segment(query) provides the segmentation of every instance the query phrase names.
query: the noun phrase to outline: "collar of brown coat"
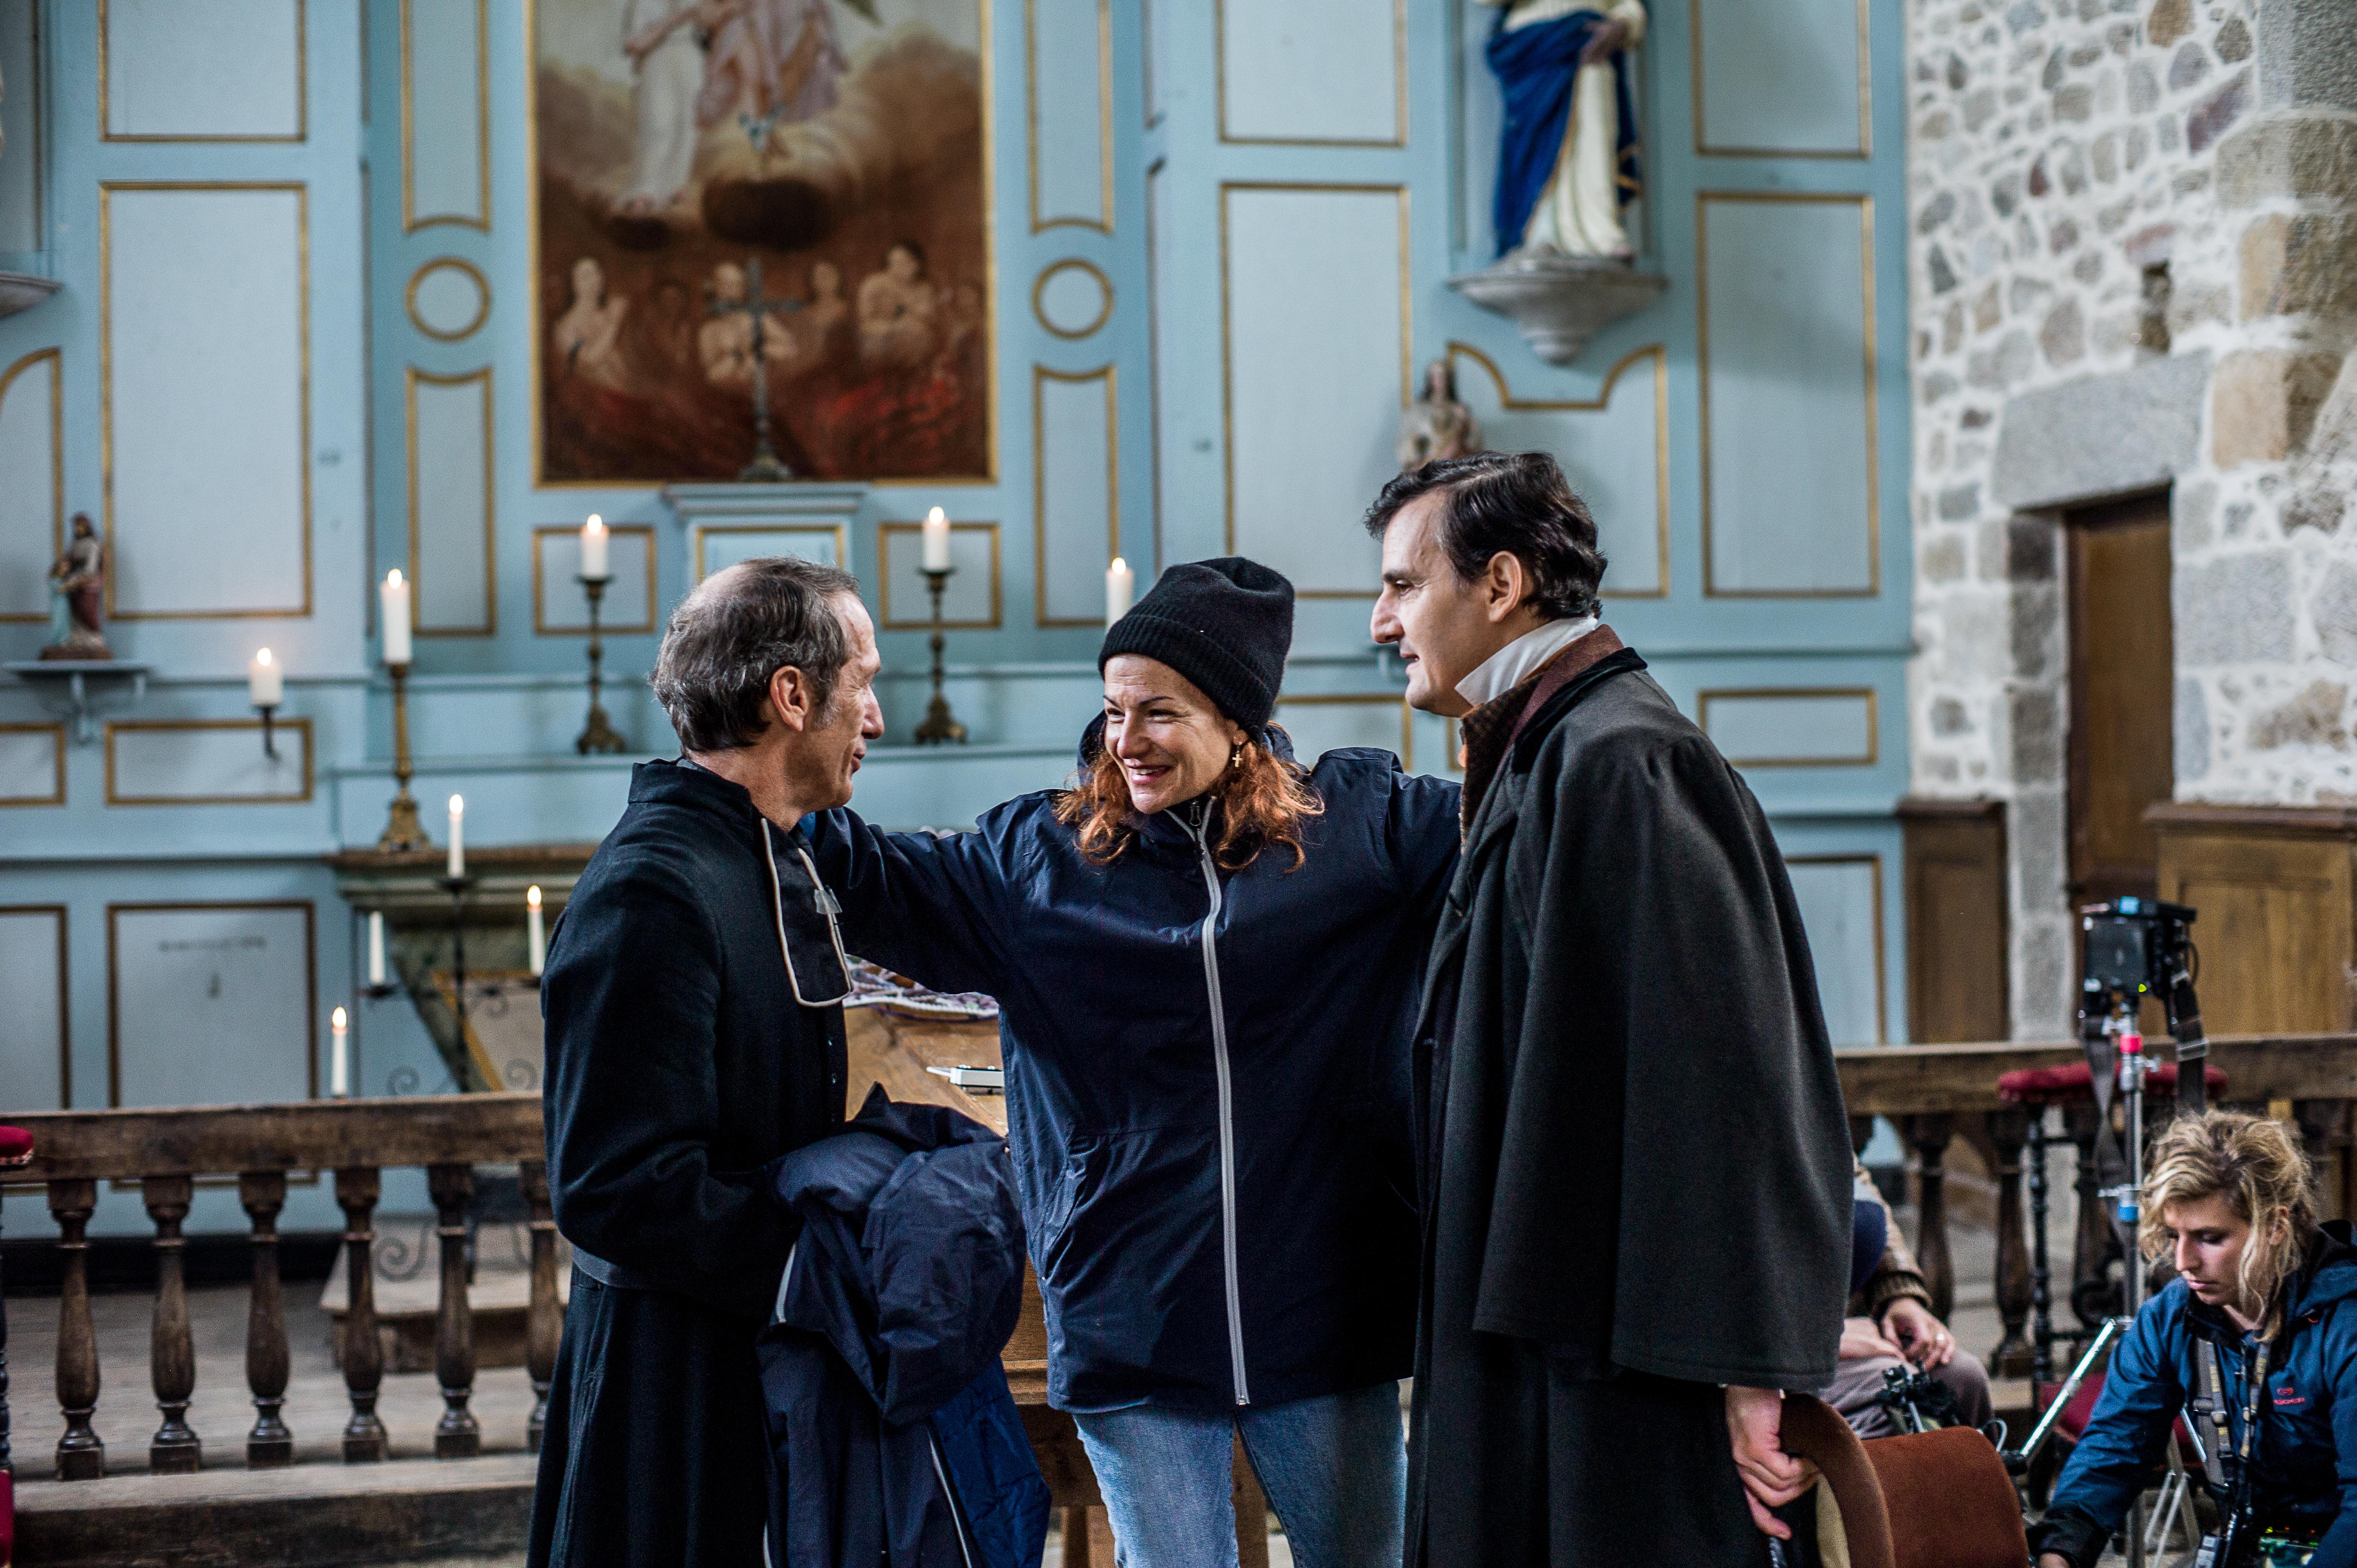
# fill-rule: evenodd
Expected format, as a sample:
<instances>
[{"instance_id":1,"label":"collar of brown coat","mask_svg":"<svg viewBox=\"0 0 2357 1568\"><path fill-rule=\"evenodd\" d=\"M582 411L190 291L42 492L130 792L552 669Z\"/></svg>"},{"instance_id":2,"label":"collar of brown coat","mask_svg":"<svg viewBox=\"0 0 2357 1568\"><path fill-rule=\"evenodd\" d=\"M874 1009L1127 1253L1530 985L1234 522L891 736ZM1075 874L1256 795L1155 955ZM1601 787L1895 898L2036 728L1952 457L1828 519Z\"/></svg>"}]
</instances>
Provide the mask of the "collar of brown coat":
<instances>
[{"instance_id":1,"label":"collar of brown coat","mask_svg":"<svg viewBox=\"0 0 2357 1568\"><path fill-rule=\"evenodd\" d=\"M1609 625L1601 625L1568 644L1512 689L1466 714L1460 721L1465 778L1460 802L1460 832L1467 832L1499 767L1527 723L1566 684L1626 646Z\"/></svg>"}]
</instances>

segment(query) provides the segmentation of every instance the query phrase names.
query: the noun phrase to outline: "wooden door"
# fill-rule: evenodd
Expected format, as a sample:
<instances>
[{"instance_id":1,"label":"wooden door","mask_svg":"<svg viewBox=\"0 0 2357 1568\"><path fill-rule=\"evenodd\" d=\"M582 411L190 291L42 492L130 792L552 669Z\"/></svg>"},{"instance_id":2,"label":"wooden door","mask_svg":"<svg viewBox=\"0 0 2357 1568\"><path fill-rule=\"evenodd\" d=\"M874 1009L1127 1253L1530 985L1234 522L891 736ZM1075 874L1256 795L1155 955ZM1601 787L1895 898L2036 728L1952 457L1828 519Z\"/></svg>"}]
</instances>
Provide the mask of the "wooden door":
<instances>
[{"instance_id":1,"label":"wooden door","mask_svg":"<svg viewBox=\"0 0 2357 1568\"><path fill-rule=\"evenodd\" d=\"M2071 661L2068 800L2072 899L2075 905L2132 894L2152 897L2158 890L2157 843L2143 815L2150 805L2170 800L2173 790L2173 661L2168 499L2165 493L2074 512L2066 518Z\"/></svg>"}]
</instances>

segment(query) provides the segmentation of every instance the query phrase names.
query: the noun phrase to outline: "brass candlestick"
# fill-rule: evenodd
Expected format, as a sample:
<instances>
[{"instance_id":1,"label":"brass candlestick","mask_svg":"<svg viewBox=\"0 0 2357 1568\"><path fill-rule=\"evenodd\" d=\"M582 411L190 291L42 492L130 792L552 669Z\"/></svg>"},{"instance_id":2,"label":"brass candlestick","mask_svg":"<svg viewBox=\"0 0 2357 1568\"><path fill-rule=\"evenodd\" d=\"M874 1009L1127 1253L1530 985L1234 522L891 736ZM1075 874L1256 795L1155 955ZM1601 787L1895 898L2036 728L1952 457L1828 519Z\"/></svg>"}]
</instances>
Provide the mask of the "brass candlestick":
<instances>
[{"instance_id":1,"label":"brass candlestick","mask_svg":"<svg viewBox=\"0 0 2357 1568\"><path fill-rule=\"evenodd\" d=\"M931 609L931 694L925 719L915 730L913 738L917 745L963 744L966 738L965 726L956 721L943 692L945 639L943 618L943 592L954 567L921 568L929 585Z\"/></svg>"},{"instance_id":2,"label":"brass candlestick","mask_svg":"<svg viewBox=\"0 0 2357 1568\"><path fill-rule=\"evenodd\" d=\"M419 818L417 804L409 789L413 773L406 707L405 685L409 666L406 661L387 665L393 689L394 776L399 789L390 809L388 825L376 844L380 853L396 853L426 849L432 846Z\"/></svg>"},{"instance_id":3,"label":"brass candlestick","mask_svg":"<svg viewBox=\"0 0 2357 1568\"><path fill-rule=\"evenodd\" d=\"M589 704L586 727L575 743L577 753L585 756L597 753L619 754L628 750L628 743L612 726L601 703L601 672L600 607L604 592L612 579L610 575L596 577L582 575L576 577L587 596L590 620L587 651Z\"/></svg>"}]
</instances>

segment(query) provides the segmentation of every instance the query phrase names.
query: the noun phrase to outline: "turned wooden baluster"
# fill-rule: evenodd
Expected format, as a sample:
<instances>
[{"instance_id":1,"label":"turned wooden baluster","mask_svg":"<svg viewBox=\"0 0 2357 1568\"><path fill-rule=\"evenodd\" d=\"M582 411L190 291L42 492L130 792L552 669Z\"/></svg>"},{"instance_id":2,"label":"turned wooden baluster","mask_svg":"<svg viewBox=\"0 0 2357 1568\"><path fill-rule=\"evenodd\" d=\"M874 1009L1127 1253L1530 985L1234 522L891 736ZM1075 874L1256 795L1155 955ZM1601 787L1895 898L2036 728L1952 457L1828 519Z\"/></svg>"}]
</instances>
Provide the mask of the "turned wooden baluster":
<instances>
[{"instance_id":1,"label":"turned wooden baluster","mask_svg":"<svg viewBox=\"0 0 2357 1568\"><path fill-rule=\"evenodd\" d=\"M544 1436L550 1393L562 1331L562 1312L557 1297L556 1233L544 1161L523 1161L520 1166L520 1182L529 1210L531 1274L527 1318L526 1368L536 1397L526 1432L529 1451L539 1452Z\"/></svg>"},{"instance_id":2,"label":"turned wooden baluster","mask_svg":"<svg viewBox=\"0 0 2357 1568\"><path fill-rule=\"evenodd\" d=\"M245 1445L249 1468L272 1467L293 1463L293 1438L281 1415L291 1367L282 1300L277 1220L285 1200L286 1178L283 1172L243 1173L240 1178L240 1199L252 1222L253 1273L246 1350L246 1372L257 1419Z\"/></svg>"},{"instance_id":3,"label":"turned wooden baluster","mask_svg":"<svg viewBox=\"0 0 2357 1568\"><path fill-rule=\"evenodd\" d=\"M1918 1263L1931 1295L1932 1312L1944 1321L1952 1315L1953 1300L1953 1275L1944 1203L1944 1153L1953 1134L1952 1112L1917 1114L1908 1119L1907 1135L1920 1160Z\"/></svg>"},{"instance_id":4,"label":"turned wooden baluster","mask_svg":"<svg viewBox=\"0 0 2357 1568\"><path fill-rule=\"evenodd\" d=\"M2106 1314L2092 1284L2101 1280L2115 1237L2109 1209L2100 1195L2101 1179L2098 1168L2098 1138L2104 1123L2093 1102L2074 1103L2066 1108L2065 1127L2078 1155L2074 1187L2078 1208L2070 1303L2082 1326L2081 1340L2099 1328Z\"/></svg>"},{"instance_id":5,"label":"turned wooden baluster","mask_svg":"<svg viewBox=\"0 0 2357 1568\"><path fill-rule=\"evenodd\" d=\"M194 1346L185 1284L185 1241L181 1229L191 1203L192 1181L188 1176L147 1176L143 1182L144 1205L156 1227L157 1284L151 1335L151 1371L154 1392L164 1419L150 1444L150 1468L156 1474L193 1473L200 1467L200 1441L185 1419L195 1383Z\"/></svg>"},{"instance_id":6,"label":"turned wooden baluster","mask_svg":"<svg viewBox=\"0 0 2357 1568\"><path fill-rule=\"evenodd\" d=\"M61 1231L59 1246L63 1267L56 1370L58 1398L68 1427L57 1447L57 1475L60 1480L96 1478L104 1474L104 1446L91 1424L102 1382L88 1286L86 1226L95 1208L95 1184L91 1180L49 1181L47 1203Z\"/></svg>"},{"instance_id":7,"label":"turned wooden baluster","mask_svg":"<svg viewBox=\"0 0 2357 1568\"><path fill-rule=\"evenodd\" d=\"M437 1209L440 1249L440 1294L436 1325L436 1376L447 1407L436 1428L435 1449L436 1458L469 1458L480 1453L480 1425L468 1408L476 1368L467 1262L467 1211L473 1195L473 1169L467 1164L429 1165L429 1193Z\"/></svg>"},{"instance_id":8,"label":"turned wooden baluster","mask_svg":"<svg viewBox=\"0 0 2357 1568\"><path fill-rule=\"evenodd\" d=\"M2022 1209L2023 1146L2028 1137L2031 1112L2022 1107L2014 1107L1986 1113L1986 1128L1996 1156L1994 1173L1997 1185L1995 1294L2003 1326L2001 1339L1991 1358L1990 1371L2000 1377L2018 1377L2029 1370L2034 1350L2024 1330L2031 1304L2032 1282Z\"/></svg>"},{"instance_id":9,"label":"turned wooden baluster","mask_svg":"<svg viewBox=\"0 0 2357 1568\"><path fill-rule=\"evenodd\" d=\"M348 1283L343 1369L353 1412L341 1439L346 1462L380 1461L387 1456L387 1433L375 1412L382 1373L382 1356L373 1301L372 1212L381 1193L380 1173L376 1167L346 1167L335 1172L335 1197L346 1217L345 1243Z\"/></svg>"},{"instance_id":10,"label":"turned wooden baluster","mask_svg":"<svg viewBox=\"0 0 2357 1568\"><path fill-rule=\"evenodd\" d=\"M2031 1377L2034 1386L2050 1383L2054 1376L2051 1274L2048 1239L2049 1202L2046 1109L2043 1105L2032 1109L2028 1127L2026 1163L2030 1211L2032 1342Z\"/></svg>"},{"instance_id":11,"label":"turned wooden baluster","mask_svg":"<svg viewBox=\"0 0 2357 1568\"><path fill-rule=\"evenodd\" d=\"M2333 1156L2336 1146L2341 1145L2347 1102L2334 1100L2304 1100L2294 1102L2294 1118L2316 1176L2319 1219L2327 1220L2342 1217L2338 1211L2341 1184L2333 1178Z\"/></svg>"}]
</instances>

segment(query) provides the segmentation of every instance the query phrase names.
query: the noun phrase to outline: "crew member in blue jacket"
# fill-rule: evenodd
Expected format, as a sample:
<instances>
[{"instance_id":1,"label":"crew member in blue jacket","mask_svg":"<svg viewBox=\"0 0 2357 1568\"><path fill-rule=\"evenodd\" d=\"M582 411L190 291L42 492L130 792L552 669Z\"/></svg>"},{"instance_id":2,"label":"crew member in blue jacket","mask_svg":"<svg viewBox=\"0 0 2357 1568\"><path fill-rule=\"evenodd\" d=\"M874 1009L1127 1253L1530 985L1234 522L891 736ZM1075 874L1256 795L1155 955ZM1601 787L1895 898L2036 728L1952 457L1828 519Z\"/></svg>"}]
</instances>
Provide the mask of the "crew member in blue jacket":
<instances>
[{"instance_id":1,"label":"crew member in blue jacket","mask_svg":"<svg viewBox=\"0 0 2357 1568\"><path fill-rule=\"evenodd\" d=\"M2231 1491L2246 1491L2260 1525L2291 1539L2320 1537L2309 1568L2357 1568L2357 1251L2348 1221L2317 1224L2308 1160L2282 1123L2215 1110L2174 1122L2155 1143L2141 1200L2143 1251L2153 1256L2169 1249L2179 1276L2146 1304L2110 1361L2104 1392L2058 1483L2049 1512L2030 1535L2040 1568L2091 1568L2160 1459L2176 1419L2196 1423L2197 1358L2207 1363L2215 1347L2230 1433L2225 1450ZM2234 1480L2238 1457L2246 1453L2247 1480ZM2215 1429L2199 1423L2205 1443Z\"/></svg>"},{"instance_id":2,"label":"crew member in blue jacket","mask_svg":"<svg viewBox=\"0 0 2357 1568\"><path fill-rule=\"evenodd\" d=\"M1458 788L1404 773L1389 752L1338 749L1304 769L1271 721L1293 627L1293 587L1284 576L1248 559L1227 558L1173 566L1103 641L1103 713L1088 729L1074 788L1025 795L985 813L977 832L943 837L879 832L845 810L806 819L822 878L837 892L851 950L940 989L986 991L1001 1003L1011 1147L1049 1332L1050 1403L1076 1414L1127 1568L1201 1568L1236 1562L1229 1465L1238 1433L1302 1568L1395 1568L1402 1552L1405 1455L1396 1384L1412 1362L1417 1244L1408 1106L1409 1035L1426 950L1458 849Z\"/></svg>"}]
</instances>

